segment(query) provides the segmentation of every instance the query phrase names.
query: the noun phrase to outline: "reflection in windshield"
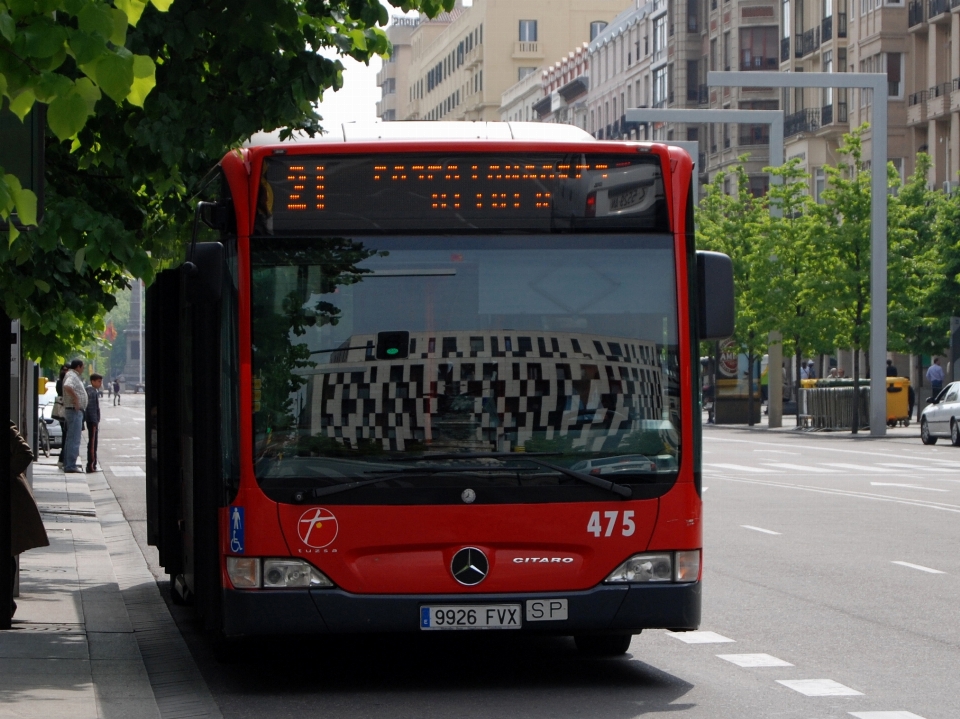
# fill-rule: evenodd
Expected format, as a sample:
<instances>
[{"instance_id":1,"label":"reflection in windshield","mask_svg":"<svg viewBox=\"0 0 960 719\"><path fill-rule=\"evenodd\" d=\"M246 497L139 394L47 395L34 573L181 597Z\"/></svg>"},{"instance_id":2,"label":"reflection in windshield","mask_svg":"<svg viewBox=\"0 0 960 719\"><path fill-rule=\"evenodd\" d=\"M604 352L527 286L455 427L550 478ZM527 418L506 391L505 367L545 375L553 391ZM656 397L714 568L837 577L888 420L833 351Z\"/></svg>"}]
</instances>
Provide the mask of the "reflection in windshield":
<instances>
[{"instance_id":1,"label":"reflection in windshield","mask_svg":"<svg viewBox=\"0 0 960 719\"><path fill-rule=\"evenodd\" d=\"M258 478L299 477L327 484L350 481L395 468L438 455L529 452L549 453L553 464L620 483L677 470L679 446L676 298L671 238L588 235L559 237L457 237L285 240L253 240L255 423ZM541 476L527 469L516 477Z\"/></svg>"}]
</instances>

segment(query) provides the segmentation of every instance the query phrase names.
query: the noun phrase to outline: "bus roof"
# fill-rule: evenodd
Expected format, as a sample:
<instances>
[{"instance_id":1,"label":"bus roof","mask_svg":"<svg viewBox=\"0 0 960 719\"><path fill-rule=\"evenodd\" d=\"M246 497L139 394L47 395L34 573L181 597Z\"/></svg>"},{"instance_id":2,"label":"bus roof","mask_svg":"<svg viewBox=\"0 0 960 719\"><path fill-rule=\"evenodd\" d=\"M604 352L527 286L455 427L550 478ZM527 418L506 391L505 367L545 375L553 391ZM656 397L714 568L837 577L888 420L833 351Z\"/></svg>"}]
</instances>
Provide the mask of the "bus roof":
<instances>
[{"instance_id":1,"label":"bus roof","mask_svg":"<svg viewBox=\"0 0 960 719\"><path fill-rule=\"evenodd\" d=\"M576 142L593 141L593 137L585 131L572 125L549 123L517 122L478 122L410 121L412 122L346 123L329 128L329 134L312 138L302 132L296 132L282 143L320 143L357 142L379 140L398 141L477 140L557 142ZM244 146L248 147L281 144L280 131L256 133Z\"/></svg>"}]
</instances>

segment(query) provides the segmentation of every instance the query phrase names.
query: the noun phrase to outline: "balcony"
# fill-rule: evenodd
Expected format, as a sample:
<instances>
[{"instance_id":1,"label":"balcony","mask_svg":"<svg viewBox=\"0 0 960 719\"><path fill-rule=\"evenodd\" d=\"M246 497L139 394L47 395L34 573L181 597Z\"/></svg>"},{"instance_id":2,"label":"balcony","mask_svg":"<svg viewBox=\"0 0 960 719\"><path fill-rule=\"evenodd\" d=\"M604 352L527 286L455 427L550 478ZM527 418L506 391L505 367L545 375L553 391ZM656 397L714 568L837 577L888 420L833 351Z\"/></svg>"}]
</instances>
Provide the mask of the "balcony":
<instances>
[{"instance_id":1,"label":"balcony","mask_svg":"<svg viewBox=\"0 0 960 719\"><path fill-rule=\"evenodd\" d=\"M960 110L960 77L953 79L951 90L949 107L951 112L954 112Z\"/></svg>"},{"instance_id":2,"label":"balcony","mask_svg":"<svg viewBox=\"0 0 960 719\"><path fill-rule=\"evenodd\" d=\"M837 13L837 35L838 39L843 38L847 38L848 34L847 25L847 13Z\"/></svg>"},{"instance_id":3,"label":"balcony","mask_svg":"<svg viewBox=\"0 0 960 719\"><path fill-rule=\"evenodd\" d=\"M960 7L960 0L951 0L951 6L952 8L956 8Z\"/></svg>"},{"instance_id":4,"label":"balcony","mask_svg":"<svg viewBox=\"0 0 960 719\"><path fill-rule=\"evenodd\" d=\"M475 45L470 51L466 53L464 60L464 65L465 69L469 70L479 65L483 59L483 45Z\"/></svg>"},{"instance_id":5,"label":"balcony","mask_svg":"<svg viewBox=\"0 0 960 719\"><path fill-rule=\"evenodd\" d=\"M518 41L514 43L512 58L517 60L538 59L544 59L544 54L543 47L539 42L533 41Z\"/></svg>"},{"instance_id":6,"label":"balcony","mask_svg":"<svg viewBox=\"0 0 960 719\"><path fill-rule=\"evenodd\" d=\"M806 109L787 116L784 122L784 137L789 137L806 132L812 132L820 128L820 111L816 109Z\"/></svg>"},{"instance_id":7,"label":"balcony","mask_svg":"<svg viewBox=\"0 0 960 719\"><path fill-rule=\"evenodd\" d=\"M698 86L698 104L703 105L709 104L709 88L706 84L702 84Z\"/></svg>"},{"instance_id":8,"label":"balcony","mask_svg":"<svg viewBox=\"0 0 960 719\"><path fill-rule=\"evenodd\" d=\"M948 99L951 93L953 85L952 81L948 81L934 86L928 89L927 94L927 119L933 119L945 114L948 107Z\"/></svg>"},{"instance_id":9,"label":"balcony","mask_svg":"<svg viewBox=\"0 0 960 719\"><path fill-rule=\"evenodd\" d=\"M821 25L821 38L824 43L829 41L832 39L833 23L833 19L832 15L827 17L823 18Z\"/></svg>"},{"instance_id":10,"label":"balcony","mask_svg":"<svg viewBox=\"0 0 960 719\"><path fill-rule=\"evenodd\" d=\"M907 124L912 126L921 124L926 122L926 107L927 91L919 91L908 96Z\"/></svg>"},{"instance_id":11,"label":"balcony","mask_svg":"<svg viewBox=\"0 0 960 719\"><path fill-rule=\"evenodd\" d=\"M781 52L780 56L781 62L787 62L790 58L790 38L781 38Z\"/></svg>"},{"instance_id":12,"label":"balcony","mask_svg":"<svg viewBox=\"0 0 960 719\"><path fill-rule=\"evenodd\" d=\"M742 132L738 135L738 146L764 146L769 145L770 140L769 135L769 126L756 126L752 131Z\"/></svg>"},{"instance_id":13,"label":"balcony","mask_svg":"<svg viewBox=\"0 0 960 719\"><path fill-rule=\"evenodd\" d=\"M839 124L847 123L848 119L846 102L840 102L832 104L826 105L821 108L821 113L820 118L822 127L830 125L835 122Z\"/></svg>"},{"instance_id":14,"label":"balcony","mask_svg":"<svg viewBox=\"0 0 960 719\"><path fill-rule=\"evenodd\" d=\"M796 35L797 51L797 57L801 58L813 52L819 48L821 43L820 32L820 28L816 27L806 31L801 35Z\"/></svg>"},{"instance_id":15,"label":"balcony","mask_svg":"<svg viewBox=\"0 0 960 719\"><path fill-rule=\"evenodd\" d=\"M950 0L929 0L928 5L928 18L932 21L939 16L950 12ZM944 18L943 20L948 20L948 18Z\"/></svg>"},{"instance_id":16,"label":"balcony","mask_svg":"<svg viewBox=\"0 0 960 719\"><path fill-rule=\"evenodd\" d=\"M698 17L695 15L688 15L687 22L687 33L698 33L699 31Z\"/></svg>"},{"instance_id":17,"label":"balcony","mask_svg":"<svg viewBox=\"0 0 960 719\"><path fill-rule=\"evenodd\" d=\"M912 0L908 6L908 27L913 28L923 23L924 19L924 10L922 0Z\"/></svg>"}]
</instances>

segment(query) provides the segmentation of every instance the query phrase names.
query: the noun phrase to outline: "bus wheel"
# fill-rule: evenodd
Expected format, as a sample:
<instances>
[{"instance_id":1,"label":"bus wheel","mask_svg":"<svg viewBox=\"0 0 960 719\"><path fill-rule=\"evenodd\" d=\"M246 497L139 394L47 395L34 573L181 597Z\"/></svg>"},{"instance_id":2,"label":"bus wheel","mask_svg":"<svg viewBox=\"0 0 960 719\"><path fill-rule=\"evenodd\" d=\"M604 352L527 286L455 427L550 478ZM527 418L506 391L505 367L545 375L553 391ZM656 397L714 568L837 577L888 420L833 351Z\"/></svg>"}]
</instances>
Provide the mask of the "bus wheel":
<instances>
[{"instance_id":1,"label":"bus wheel","mask_svg":"<svg viewBox=\"0 0 960 719\"><path fill-rule=\"evenodd\" d=\"M611 657L623 655L629 648L632 638L631 634L621 635L576 635L574 638L577 649L583 656L598 657Z\"/></svg>"}]
</instances>

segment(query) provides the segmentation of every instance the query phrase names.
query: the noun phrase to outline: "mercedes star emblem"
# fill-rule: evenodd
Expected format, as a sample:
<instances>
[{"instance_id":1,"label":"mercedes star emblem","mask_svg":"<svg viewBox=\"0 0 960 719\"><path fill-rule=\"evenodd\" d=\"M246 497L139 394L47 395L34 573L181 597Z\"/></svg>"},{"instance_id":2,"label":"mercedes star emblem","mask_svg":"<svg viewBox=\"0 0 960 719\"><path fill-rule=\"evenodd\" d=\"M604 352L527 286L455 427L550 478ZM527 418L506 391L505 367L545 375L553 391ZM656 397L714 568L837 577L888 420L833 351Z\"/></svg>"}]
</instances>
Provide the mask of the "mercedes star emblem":
<instances>
[{"instance_id":1,"label":"mercedes star emblem","mask_svg":"<svg viewBox=\"0 0 960 719\"><path fill-rule=\"evenodd\" d=\"M489 569L488 560L482 551L473 547L468 547L458 551L454 556L451 563L451 571L455 580L464 586L471 586L479 584L487 576Z\"/></svg>"},{"instance_id":2,"label":"mercedes star emblem","mask_svg":"<svg viewBox=\"0 0 960 719\"><path fill-rule=\"evenodd\" d=\"M461 497L463 502L468 504L474 502L476 498L476 493L472 488L468 488L463 490Z\"/></svg>"}]
</instances>

